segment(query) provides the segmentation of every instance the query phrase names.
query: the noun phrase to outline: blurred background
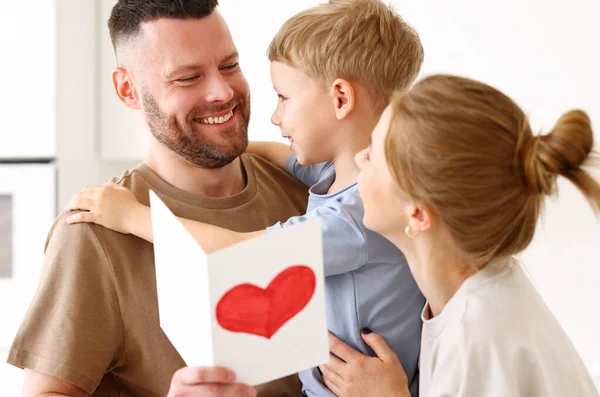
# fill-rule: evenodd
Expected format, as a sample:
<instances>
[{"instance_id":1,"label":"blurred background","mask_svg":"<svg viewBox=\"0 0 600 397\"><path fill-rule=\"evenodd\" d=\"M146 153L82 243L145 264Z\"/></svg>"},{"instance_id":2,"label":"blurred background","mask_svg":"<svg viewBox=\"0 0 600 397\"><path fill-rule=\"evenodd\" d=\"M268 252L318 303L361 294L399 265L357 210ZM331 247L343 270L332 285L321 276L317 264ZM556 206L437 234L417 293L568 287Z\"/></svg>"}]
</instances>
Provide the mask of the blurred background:
<instances>
[{"instance_id":1,"label":"blurred background","mask_svg":"<svg viewBox=\"0 0 600 397\"><path fill-rule=\"evenodd\" d=\"M0 237L0 395L19 396L23 372L5 364L8 349L37 284L47 229L72 195L87 185L103 183L144 159L149 135L140 117L117 100L110 77L115 61L105 22L116 0L36 0L4 2L0 10L0 75L2 79L0 98ZM389 2L420 34L426 54L422 75L443 72L479 79L504 91L521 105L530 116L534 131L547 134L561 114L571 108L582 108L590 114L595 129L596 147L600 141L600 24L600 2L596 0L394 0ZM544 219L531 246L522 256L539 291L572 340L597 383L600 387L600 225L583 197L568 182L560 180L559 197L548 201ZM291 15L320 1L242 0L220 0L220 9L228 22L241 56L241 64L251 88L253 113L249 131L251 139L280 141L279 131L268 122L277 99L271 87L266 48L279 26Z\"/></svg>"}]
</instances>

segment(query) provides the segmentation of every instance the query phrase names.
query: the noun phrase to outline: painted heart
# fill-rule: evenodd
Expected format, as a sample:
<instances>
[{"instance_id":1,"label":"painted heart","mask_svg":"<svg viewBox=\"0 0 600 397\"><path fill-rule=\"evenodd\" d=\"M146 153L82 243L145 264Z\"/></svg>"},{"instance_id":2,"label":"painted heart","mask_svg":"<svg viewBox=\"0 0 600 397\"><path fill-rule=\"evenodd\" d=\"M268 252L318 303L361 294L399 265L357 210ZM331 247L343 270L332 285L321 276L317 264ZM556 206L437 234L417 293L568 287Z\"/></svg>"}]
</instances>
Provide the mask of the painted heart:
<instances>
[{"instance_id":1,"label":"painted heart","mask_svg":"<svg viewBox=\"0 0 600 397\"><path fill-rule=\"evenodd\" d=\"M219 301L216 307L216 317L220 326L229 331L257 335L269 339L285 324L304 309L311 299L314 293L316 285L315 275L310 267L298 265L287 268L277 275L265 289L247 283L238 285L226 292Z\"/></svg>"}]
</instances>

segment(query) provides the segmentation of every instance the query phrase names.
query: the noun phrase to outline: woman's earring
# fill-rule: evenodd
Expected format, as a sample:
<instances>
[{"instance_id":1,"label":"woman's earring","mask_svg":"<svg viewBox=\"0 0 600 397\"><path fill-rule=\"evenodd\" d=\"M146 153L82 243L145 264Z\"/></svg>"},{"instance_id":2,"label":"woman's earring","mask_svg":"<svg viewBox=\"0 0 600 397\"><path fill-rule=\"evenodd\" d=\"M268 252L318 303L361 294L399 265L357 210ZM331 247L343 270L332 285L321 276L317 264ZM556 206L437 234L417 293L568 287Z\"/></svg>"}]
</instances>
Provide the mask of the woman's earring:
<instances>
[{"instance_id":1,"label":"woman's earring","mask_svg":"<svg viewBox=\"0 0 600 397\"><path fill-rule=\"evenodd\" d=\"M415 239L416 237L416 236L412 230L410 226L411 225L407 225L404 231L405 231L405 234L411 239Z\"/></svg>"}]
</instances>

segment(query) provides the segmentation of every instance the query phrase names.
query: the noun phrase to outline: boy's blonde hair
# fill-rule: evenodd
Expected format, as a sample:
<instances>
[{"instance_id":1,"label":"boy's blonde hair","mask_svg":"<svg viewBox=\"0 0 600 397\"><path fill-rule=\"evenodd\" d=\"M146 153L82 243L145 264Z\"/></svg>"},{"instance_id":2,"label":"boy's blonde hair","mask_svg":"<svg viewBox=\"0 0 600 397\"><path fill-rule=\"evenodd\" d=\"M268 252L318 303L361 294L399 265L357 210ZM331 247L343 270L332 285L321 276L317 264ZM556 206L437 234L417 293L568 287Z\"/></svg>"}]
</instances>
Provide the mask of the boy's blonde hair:
<instances>
[{"instance_id":1,"label":"boy's blonde hair","mask_svg":"<svg viewBox=\"0 0 600 397\"><path fill-rule=\"evenodd\" d=\"M383 109L389 101L394 91L408 89L417 77L423 61L424 53L421 42L416 32L389 6L378 0L331 0L327 3L318 5L303 11L289 19L280 29L270 44L268 51L268 60L285 63L299 69L306 75L325 86L332 83L337 77L362 84L371 94L378 105Z\"/></svg>"}]
</instances>

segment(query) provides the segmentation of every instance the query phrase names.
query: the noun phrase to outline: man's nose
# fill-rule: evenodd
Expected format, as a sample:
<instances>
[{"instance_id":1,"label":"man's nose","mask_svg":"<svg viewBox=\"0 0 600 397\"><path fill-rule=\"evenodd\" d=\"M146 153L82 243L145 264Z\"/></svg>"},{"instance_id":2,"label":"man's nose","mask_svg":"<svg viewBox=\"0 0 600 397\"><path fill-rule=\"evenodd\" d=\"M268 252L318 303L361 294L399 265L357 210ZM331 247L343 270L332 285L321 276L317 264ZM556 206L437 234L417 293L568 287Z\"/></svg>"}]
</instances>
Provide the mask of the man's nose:
<instances>
[{"instance_id":1,"label":"man's nose","mask_svg":"<svg viewBox=\"0 0 600 397\"><path fill-rule=\"evenodd\" d=\"M212 75L206 80L204 89L205 91L205 101L209 103L213 103L220 102L225 103L231 101L234 95L234 91L229 84L225 81L220 73L216 73Z\"/></svg>"}]
</instances>

